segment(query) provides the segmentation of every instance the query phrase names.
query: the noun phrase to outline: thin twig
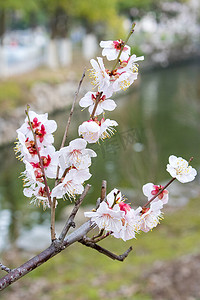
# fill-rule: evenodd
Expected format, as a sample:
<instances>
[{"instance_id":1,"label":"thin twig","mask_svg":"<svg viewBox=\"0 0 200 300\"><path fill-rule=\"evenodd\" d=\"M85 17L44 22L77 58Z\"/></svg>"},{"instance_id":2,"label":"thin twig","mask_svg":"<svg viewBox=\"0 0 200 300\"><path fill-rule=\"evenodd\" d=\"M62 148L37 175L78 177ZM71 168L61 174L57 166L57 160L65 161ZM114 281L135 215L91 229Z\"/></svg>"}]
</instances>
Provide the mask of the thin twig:
<instances>
[{"instance_id":1,"label":"thin twig","mask_svg":"<svg viewBox=\"0 0 200 300\"><path fill-rule=\"evenodd\" d=\"M28 123L31 129L33 135L35 146L39 160L41 168L43 175L44 180L45 188L47 195L48 200L50 205L51 205L51 199L48 186L46 177L44 167L43 162L40 155L37 143L36 135L33 129L30 118L28 112L29 106L27 106L27 110L25 111L28 118Z\"/></svg>"},{"instance_id":2,"label":"thin twig","mask_svg":"<svg viewBox=\"0 0 200 300\"><path fill-rule=\"evenodd\" d=\"M56 201L56 197L54 197L51 205L51 239L53 242L56 238L55 225L55 215Z\"/></svg>"},{"instance_id":3,"label":"thin twig","mask_svg":"<svg viewBox=\"0 0 200 300\"><path fill-rule=\"evenodd\" d=\"M75 94L71 109L67 124L65 130L64 134L60 148L60 149L63 148L66 140L69 128L71 122L72 114L73 114L76 101L77 100L81 85L85 76L86 69L85 71L85 68L80 81L76 92L75 93ZM51 235L52 241L56 239L55 228L55 213L56 199L54 196L53 201L51 207L51 230L52 234ZM58 165L57 170L55 185L56 187L59 183L59 181L58 180L60 167Z\"/></svg>"},{"instance_id":4,"label":"thin twig","mask_svg":"<svg viewBox=\"0 0 200 300\"><path fill-rule=\"evenodd\" d=\"M98 234L93 236L91 239L91 241L95 242L94 241L94 240L102 236L104 231L104 229L101 229L99 233Z\"/></svg>"},{"instance_id":5,"label":"thin twig","mask_svg":"<svg viewBox=\"0 0 200 300\"><path fill-rule=\"evenodd\" d=\"M120 51L117 57L115 64L112 69L112 71L115 70L116 67L118 63L122 52L124 47L128 41L130 37L134 31L134 29L136 25L135 21L132 25L131 29L127 37L124 42L124 43L121 47Z\"/></svg>"},{"instance_id":6,"label":"thin twig","mask_svg":"<svg viewBox=\"0 0 200 300\"><path fill-rule=\"evenodd\" d=\"M159 190L159 192L155 195L144 205L143 206L143 207L147 207L151 202L163 192L163 190L164 190L177 178L172 178L163 188Z\"/></svg>"},{"instance_id":7,"label":"thin twig","mask_svg":"<svg viewBox=\"0 0 200 300\"><path fill-rule=\"evenodd\" d=\"M72 105L70 113L66 127L62 142L60 148L63 148L66 140L69 128L71 121L72 115L74 111L75 104L77 100L81 85L82 85L83 80L85 76L86 69L84 69L82 76L80 81L76 92L75 93L74 99Z\"/></svg>"},{"instance_id":8,"label":"thin twig","mask_svg":"<svg viewBox=\"0 0 200 300\"><path fill-rule=\"evenodd\" d=\"M107 232L106 234L102 235L97 238L96 238L93 240L92 238L93 242L97 243L106 238L110 236L111 232Z\"/></svg>"},{"instance_id":9,"label":"thin twig","mask_svg":"<svg viewBox=\"0 0 200 300\"><path fill-rule=\"evenodd\" d=\"M70 228L75 226L74 219L83 201L89 190L91 186L92 185L87 184L82 194L78 200L76 201L73 209L63 229L59 237L59 239L61 243L63 242L66 235Z\"/></svg>"},{"instance_id":10,"label":"thin twig","mask_svg":"<svg viewBox=\"0 0 200 300\"><path fill-rule=\"evenodd\" d=\"M7 267L1 263L0 264L0 269L8 273L12 271L13 270Z\"/></svg>"},{"instance_id":11,"label":"thin twig","mask_svg":"<svg viewBox=\"0 0 200 300\"><path fill-rule=\"evenodd\" d=\"M70 113L67 124L65 130L62 141L60 148L60 149L63 148L66 140L69 128L71 121L72 116L74 111L75 104L77 100L81 85L82 85L83 80L85 76L86 69L84 69L82 76L80 81L76 92L75 93L74 99L72 105ZM58 179L59 173L59 168L60 170L59 165L57 169L57 174L56 178ZM56 181L56 185L58 184Z\"/></svg>"},{"instance_id":12,"label":"thin twig","mask_svg":"<svg viewBox=\"0 0 200 300\"><path fill-rule=\"evenodd\" d=\"M87 237L88 236L84 237L84 240L87 242L97 243L102 240L108 237L112 233L111 231L106 233L106 234L103 235L104 229L101 229L101 230L98 235L96 235L91 238Z\"/></svg>"},{"instance_id":13,"label":"thin twig","mask_svg":"<svg viewBox=\"0 0 200 300\"><path fill-rule=\"evenodd\" d=\"M114 260L123 261L124 261L124 260L132 250L132 247L131 247L121 255L117 255L104 248L97 244L89 241L85 240L85 238L81 238L83 239L79 240L80 243L86 246L96 250L101 253L105 255Z\"/></svg>"},{"instance_id":14,"label":"thin twig","mask_svg":"<svg viewBox=\"0 0 200 300\"><path fill-rule=\"evenodd\" d=\"M95 104L92 112L90 118L94 120L95 116L95 113L98 105L100 101L101 97L103 93L104 92L101 92L97 95Z\"/></svg>"},{"instance_id":15,"label":"thin twig","mask_svg":"<svg viewBox=\"0 0 200 300\"><path fill-rule=\"evenodd\" d=\"M106 196L106 190L107 184L106 180L103 180L102 182L101 193L101 197L97 199L96 204L96 211L99 207L100 203L104 200L105 200Z\"/></svg>"},{"instance_id":16,"label":"thin twig","mask_svg":"<svg viewBox=\"0 0 200 300\"><path fill-rule=\"evenodd\" d=\"M101 194L101 203L106 197L106 195L107 181L105 180L102 181Z\"/></svg>"}]
</instances>

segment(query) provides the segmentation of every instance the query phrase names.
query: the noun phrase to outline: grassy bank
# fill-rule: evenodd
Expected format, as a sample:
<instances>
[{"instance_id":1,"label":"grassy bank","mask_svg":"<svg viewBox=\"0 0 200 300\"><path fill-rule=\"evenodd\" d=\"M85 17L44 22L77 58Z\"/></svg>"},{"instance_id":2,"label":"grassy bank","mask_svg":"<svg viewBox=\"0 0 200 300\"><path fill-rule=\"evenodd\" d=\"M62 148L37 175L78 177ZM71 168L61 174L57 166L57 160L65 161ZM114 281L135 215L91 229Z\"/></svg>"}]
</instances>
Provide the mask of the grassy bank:
<instances>
[{"instance_id":1,"label":"grassy bank","mask_svg":"<svg viewBox=\"0 0 200 300\"><path fill-rule=\"evenodd\" d=\"M156 261L171 261L189 253L198 253L200 246L200 212L198 208L199 199L192 199L188 205L184 207L171 212L167 210L165 213L165 218L157 228L147 234L141 233L137 239L125 243L114 238L110 238L102 242L101 245L118 254L122 253L131 245L133 245L133 251L123 263L110 260L106 257L90 249L78 244L73 246L37 269L25 277L8 289L2 292L1 300L11 299L19 299L23 297L27 300L39 299L42 300L55 300L74 299L78 300L95 299L113 299L120 300L124 299L145 300L156 300L148 292L146 288L146 281L143 276L145 272L150 270ZM22 256L18 253L18 262L23 260ZM9 262L9 252L5 255ZM16 256L13 261L17 261Z\"/></svg>"},{"instance_id":2,"label":"grassy bank","mask_svg":"<svg viewBox=\"0 0 200 300\"><path fill-rule=\"evenodd\" d=\"M0 81L0 115L2 115L9 112L17 107L25 105L34 101L33 97L31 94L31 90L34 85L38 83L47 83L51 85L55 85L59 83L65 82L69 80L79 80L83 71L79 65L73 67L73 71L70 71L66 68L60 68L55 70L51 70L47 68L43 67L39 68L28 73L8 78Z\"/></svg>"}]
</instances>

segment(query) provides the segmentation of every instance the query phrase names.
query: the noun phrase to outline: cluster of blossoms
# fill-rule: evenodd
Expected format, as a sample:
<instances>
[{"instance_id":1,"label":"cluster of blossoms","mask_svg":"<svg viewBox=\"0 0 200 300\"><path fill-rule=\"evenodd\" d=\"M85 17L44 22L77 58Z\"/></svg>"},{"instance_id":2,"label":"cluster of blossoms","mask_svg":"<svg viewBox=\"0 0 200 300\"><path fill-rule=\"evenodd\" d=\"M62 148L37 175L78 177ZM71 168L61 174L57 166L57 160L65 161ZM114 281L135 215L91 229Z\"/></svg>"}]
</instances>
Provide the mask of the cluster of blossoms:
<instances>
[{"instance_id":1,"label":"cluster of blossoms","mask_svg":"<svg viewBox=\"0 0 200 300\"><path fill-rule=\"evenodd\" d=\"M27 116L24 123L17 131L18 137L18 141L16 145L16 152L19 153L19 158L24 161L25 166L25 170L22 174L25 176L24 183L24 195L27 197L33 198L32 202L42 203L44 207L51 205L48 200L47 194L48 192L45 185L44 170L47 177L50 178L55 178L58 162L58 158L57 154L53 145L54 138L52 133L56 131L57 125L54 120L48 120L48 113L39 115L32 111L29 111L29 117ZM39 150L40 159L38 155Z\"/></svg>"},{"instance_id":2,"label":"cluster of blossoms","mask_svg":"<svg viewBox=\"0 0 200 300\"><path fill-rule=\"evenodd\" d=\"M137 233L141 230L147 232L157 225L162 217L162 213L161 210L163 206L163 201L156 198L152 204L151 202L150 208L140 207L133 209L130 205L125 203L120 191L114 188L107 196L106 201L102 202L99 207L96 211L88 212L85 213L85 216L91 218L92 222L95 222L99 229L104 229L116 238L120 238L125 241L136 237L136 233ZM153 192L154 188L150 191ZM165 190L166 194L168 192Z\"/></svg>"},{"instance_id":3,"label":"cluster of blossoms","mask_svg":"<svg viewBox=\"0 0 200 300\"><path fill-rule=\"evenodd\" d=\"M83 98L79 101L80 106L84 108L88 107L91 118L79 126L79 135L83 137L88 143L96 143L100 139L102 140L113 135L115 128L118 124L116 121L102 118L98 121L98 116L102 114L105 110L112 111L116 108L116 103L110 97L116 92L120 90L125 90L137 79L138 73L138 66L136 62L145 58L143 56L138 58L134 55L130 56L130 47L124 44L123 40L119 40L115 41L101 41L100 46L103 48L102 55L106 57L109 61L117 59L120 52L119 67L112 70L109 70L105 68L103 60L101 57L97 57L97 61L93 59L90 60L92 67L90 76L93 80L93 84L97 88L98 92L87 92Z\"/></svg>"},{"instance_id":4,"label":"cluster of blossoms","mask_svg":"<svg viewBox=\"0 0 200 300\"><path fill-rule=\"evenodd\" d=\"M89 167L91 164L91 157L95 157L96 153L92 150L86 148L87 142L80 138L71 141L67 147L63 147L60 151L56 151L55 147L53 146L54 138L52 134L57 128L57 123L53 120L48 120L48 114L37 114L33 111L29 111L24 123L17 131L18 137L18 141L16 145L16 152L19 153L18 157L25 163L24 180L24 195L32 199L35 204L42 204L44 208L50 207L50 203L53 197L58 198L73 197L77 194L81 194L84 190L83 183L90 178ZM54 187L51 192L49 186L45 186L45 179L56 179L57 175L60 183Z\"/></svg>"},{"instance_id":5,"label":"cluster of blossoms","mask_svg":"<svg viewBox=\"0 0 200 300\"><path fill-rule=\"evenodd\" d=\"M136 209L131 208L129 204L125 203L120 191L116 189L114 189L107 195L106 200L100 203L99 208L95 211L89 212L85 212L85 216L89 218L97 225L100 230L104 229L116 238L120 238L125 241L136 237L136 233L141 232L139 231L147 232L155 228L162 218L163 214L161 210L164 205L168 203L168 192L163 185L155 185L152 183L146 183L142 189L144 195L148 198L148 202L143 207L139 207ZM169 158L169 163L167 166L167 171L172 175L173 179L176 179L183 183L189 182L193 180L197 173L195 169L188 165L188 162L182 158L171 155ZM150 207L147 207L148 203Z\"/></svg>"},{"instance_id":6,"label":"cluster of blossoms","mask_svg":"<svg viewBox=\"0 0 200 300\"><path fill-rule=\"evenodd\" d=\"M31 198L36 205L42 203L44 208L51 207L52 203L56 204L58 199L75 198L75 196L82 193L84 189L83 185L91 176L89 169L91 162L91 158L97 156L94 151L86 148L87 143L95 143L113 135L116 126L118 125L116 121L99 117L105 110L112 111L116 108L116 104L114 100L110 99L114 92L127 89L137 78L138 74L138 66L136 62L145 59L142 57L137 58L135 55L130 56L130 47L126 45L121 39L116 41L103 41L99 44L103 49L102 53L109 61L114 60L118 60L114 67L111 71L105 68L102 57L98 57L96 62L93 58L91 64L93 68L91 71L91 75L93 82L97 88L97 92L88 91L79 103L81 107L88 108L90 115L90 119L84 122L79 126L78 131L80 138L71 141L68 146L62 148L57 152L53 145L54 139L53 134L57 128L56 122L52 120L48 120L48 114L37 114L32 111L28 111L24 124L17 130L18 138L16 149L18 156L25 164L24 178L24 195ZM104 230L115 237L123 239L125 241L134 238L139 231L147 232L157 226L163 214L161 210L168 201L168 192L165 188L175 179L183 183L188 182L193 180L197 174L196 170L191 167L187 161L181 158L171 155L167 166L167 170L173 178L166 186L156 185L152 183L148 183L143 186L143 193L148 198L147 202L144 206L133 209L130 205L125 203L125 200L119 190L114 189L109 193L104 201L100 203L98 209L84 213L86 217L91 218L91 221L97 225L100 230ZM55 185L51 191L47 182L48 179L55 179Z\"/></svg>"},{"instance_id":7,"label":"cluster of blossoms","mask_svg":"<svg viewBox=\"0 0 200 300\"><path fill-rule=\"evenodd\" d=\"M56 122L52 120L48 120L48 114L37 114L33 111L29 111L23 125L17 131L18 137L18 141L15 152L19 153L19 158L25 163L24 180L24 195L31 198L34 203L38 204L42 203L44 207L50 207L52 199L70 198L82 193L84 189L83 186L84 182L90 178L89 166L91 165L91 157L95 157L96 153L92 150L86 149L87 143L95 143L100 139L104 139L111 136L115 131L114 127L118 125L116 121L102 118L98 121L98 116L106 110L111 111L116 108L116 103L110 98L114 92L118 91L120 88L125 89L137 78L138 72L136 61L144 58L137 59L135 55L130 56L130 47L125 45L123 41L103 41L99 44L103 49L103 54L110 60L115 60L121 51L121 58L119 68L109 71L105 69L102 58L97 58L99 66L95 60L90 60L93 67L92 73L95 81L98 88L98 92L87 92L80 102L81 107L88 107L91 118L80 125L78 130L80 137L70 142L68 147L64 147L57 152L53 145L54 139L53 134L57 128ZM51 191L46 181L49 179L56 179L56 185Z\"/></svg>"}]
</instances>

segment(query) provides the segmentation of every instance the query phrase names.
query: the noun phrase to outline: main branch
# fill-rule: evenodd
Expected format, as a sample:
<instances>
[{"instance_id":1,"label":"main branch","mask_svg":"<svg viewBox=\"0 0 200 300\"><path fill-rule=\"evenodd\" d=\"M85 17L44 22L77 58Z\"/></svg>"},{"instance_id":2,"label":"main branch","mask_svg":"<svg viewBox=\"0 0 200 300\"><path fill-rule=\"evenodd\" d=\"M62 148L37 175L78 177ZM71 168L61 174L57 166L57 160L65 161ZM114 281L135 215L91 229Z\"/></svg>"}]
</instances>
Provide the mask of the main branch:
<instances>
[{"instance_id":1,"label":"main branch","mask_svg":"<svg viewBox=\"0 0 200 300\"><path fill-rule=\"evenodd\" d=\"M6 275L0 279L0 290L2 290L18 280L50 259L77 241L78 241L84 237L89 231L93 229L95 225L92 224L90 220L86 222L76 230L67 237L64 242L62 246L54 242L46 249L19 267L16 268L12 270Z\"/></svg>"}]
</instances>

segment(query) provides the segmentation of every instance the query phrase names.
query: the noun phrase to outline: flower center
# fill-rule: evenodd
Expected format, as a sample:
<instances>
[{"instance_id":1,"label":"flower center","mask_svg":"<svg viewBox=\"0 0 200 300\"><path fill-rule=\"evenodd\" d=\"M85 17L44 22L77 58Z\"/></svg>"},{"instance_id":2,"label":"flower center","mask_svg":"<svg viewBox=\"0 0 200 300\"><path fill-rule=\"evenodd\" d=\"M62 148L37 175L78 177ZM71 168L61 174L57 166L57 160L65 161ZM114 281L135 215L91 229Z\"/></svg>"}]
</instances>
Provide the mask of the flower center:
<instances>
[{"instance_id":1,"label":"flower center","mask_svg":"<svg viewBox=\"0 0 200 300\"><path fill-rule=\"evenodd\" d=\"M113 40L114 48L119 51L119 49L120 51L123 45L124 47L124 42L121 38L120 40L114 41Z\"/></svg>"}]
</instances>

